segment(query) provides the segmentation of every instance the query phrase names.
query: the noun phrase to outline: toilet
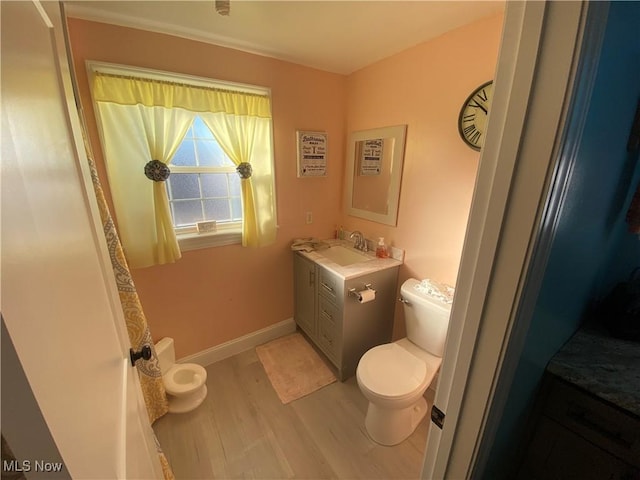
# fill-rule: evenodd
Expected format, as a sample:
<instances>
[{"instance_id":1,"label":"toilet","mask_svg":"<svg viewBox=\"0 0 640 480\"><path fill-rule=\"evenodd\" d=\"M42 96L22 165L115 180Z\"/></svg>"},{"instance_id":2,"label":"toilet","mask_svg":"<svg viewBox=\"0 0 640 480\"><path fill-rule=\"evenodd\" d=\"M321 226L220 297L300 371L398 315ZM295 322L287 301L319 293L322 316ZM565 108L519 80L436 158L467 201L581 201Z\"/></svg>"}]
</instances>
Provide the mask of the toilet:
<instances>
[{"instance_id":1,"label":"toilet","mask_svg":"<svg viewBox=\"0 0 640 480\"><path fill-rule=\"evenodd\" d=\"M207 373L204 367L191 363L175 363L174 339L166 336L154 345L158 358L165 389L168 395L170 413L183 413L191 411L198 407L204 400L207 394L207 389L206 385Z\"/></svg>"},{"instance_id":2,"label":"toilet","mask_svg":"<svg viewBox=\"0 0 640 480\"><path fill-rule=\"evenodd\" d=\"M407 337L394 342L377 346L366 352L360 360L356 372L357 382L363 394L369 401L365 422L366 429L372 440L383 445L396 445L410 436L427 412L428 407L423 395L433 380L441 364L452 305L415 288L421 283L415 279L409 279L401 286L401 297L404 307Z\"/></svg>"}]
</instances>

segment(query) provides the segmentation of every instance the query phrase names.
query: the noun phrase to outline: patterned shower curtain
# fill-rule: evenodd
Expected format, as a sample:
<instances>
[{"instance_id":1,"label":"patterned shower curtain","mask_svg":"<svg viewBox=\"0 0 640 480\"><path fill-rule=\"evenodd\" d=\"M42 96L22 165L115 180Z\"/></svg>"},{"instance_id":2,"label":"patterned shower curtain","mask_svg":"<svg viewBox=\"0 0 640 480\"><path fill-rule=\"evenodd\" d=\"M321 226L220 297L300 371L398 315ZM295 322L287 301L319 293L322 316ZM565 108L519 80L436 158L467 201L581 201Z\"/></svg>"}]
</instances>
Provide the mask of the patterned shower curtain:
<instances>
[{"instance_id":1,"label":"patterned shower curtain","mask_svg":"<svg viewBox=\"0 0 640 480\"><path fill-rule=\"evenodd\" d=\"M129 338L132 348L138 352L144 345L149 345L152 350L152 358L147 361L141 360L136 363L143 395L151 423L168 412L168 403L157 356L147 322L133 282L115 226L107 205L90 149L85 137L85 146L93 184L100 213L103 228L122 306ZM163 470L165 480L174 480L174 476L170 466L156 438L156 445Z\"/></svg>"}]
</instances>

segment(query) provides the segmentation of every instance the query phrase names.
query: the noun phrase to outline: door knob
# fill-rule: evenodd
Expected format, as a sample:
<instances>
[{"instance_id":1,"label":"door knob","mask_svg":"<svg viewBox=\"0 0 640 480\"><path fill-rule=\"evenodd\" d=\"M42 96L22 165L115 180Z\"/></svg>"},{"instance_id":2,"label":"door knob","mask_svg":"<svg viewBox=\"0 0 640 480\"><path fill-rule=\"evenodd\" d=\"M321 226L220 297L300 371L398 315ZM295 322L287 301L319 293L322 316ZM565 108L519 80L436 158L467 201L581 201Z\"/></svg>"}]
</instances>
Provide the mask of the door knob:
<instances>
[{"instance_id":1,"label":"door knob","mask_svg":"<svg viewBox=\"0 0 640 480\"><path fill-rule=\"evenodd\" d=\"M136 352L130 347L130 357L132 366L135 366L136 361L142 358L145 360L151 359L152 353L151 347L148 345L144 345L140 351Z\"/></svg>"}]
</instances>

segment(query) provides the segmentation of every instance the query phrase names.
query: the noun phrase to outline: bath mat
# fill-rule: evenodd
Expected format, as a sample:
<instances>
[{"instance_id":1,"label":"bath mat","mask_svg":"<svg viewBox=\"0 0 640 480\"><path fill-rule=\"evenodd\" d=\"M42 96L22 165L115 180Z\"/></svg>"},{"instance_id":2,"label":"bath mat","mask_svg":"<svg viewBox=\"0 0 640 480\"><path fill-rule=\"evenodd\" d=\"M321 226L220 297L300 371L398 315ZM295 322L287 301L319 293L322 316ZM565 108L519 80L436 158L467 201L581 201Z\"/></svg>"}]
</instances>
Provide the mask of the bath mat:
<instances>
[{"instance_id":1,"label":"bath mat","mask_svg":"<svg viewBox=\"0 0 640 480\"><path fill-rule=\"evenodd\" d=\"M263 345L256 347L256 352L275 391L283 404L287 404L294 400L298 399L336 381L336 377L313 348L300 333L295 333L277 339Z\"/></svg>"}]
</instances>

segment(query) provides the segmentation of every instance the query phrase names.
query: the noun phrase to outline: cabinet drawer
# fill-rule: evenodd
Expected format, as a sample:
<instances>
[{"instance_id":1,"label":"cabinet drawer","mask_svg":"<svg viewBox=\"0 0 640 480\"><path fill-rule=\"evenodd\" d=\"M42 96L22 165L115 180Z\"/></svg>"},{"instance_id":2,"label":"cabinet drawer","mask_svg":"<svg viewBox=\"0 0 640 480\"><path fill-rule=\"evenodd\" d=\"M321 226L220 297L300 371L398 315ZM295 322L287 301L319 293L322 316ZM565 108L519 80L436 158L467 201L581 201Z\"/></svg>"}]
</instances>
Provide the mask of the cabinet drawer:
<instances>
[{"instance_id":1,"label":"cabinet drawer","mask_svg":"<svg viewBox=\"0 0 640 480\"><path fill-rule=\"evenodd\" d=\"M319 268L319 276L318 291L320 295L331 300L338 305L342 305L342 294L344 281L335 275L323 268Z\"/></svg>"},{"instance_id":2,"label":"cabinet drawer","mask_svg":"<svg viewBox=\"0 0 640 480\"><path fill-rule=\"evenodd\" d=\"M633 417L569 385L559 381L554 381L545 408L545 414L552 418L577 434L630 464L640 468L640 421Z\"/></svg>"},{"instance_id":3,"label":"cabinet drawer","mask_svg":"<svg viewBox=\"0 0 640 480\"><path fill-rule=\"evenodd\" d=\"M331 360L339 367L338 363L340 348L340 341L341 335L340 331L341 319L341 310L331 302L326 299L321 297L319 300L318 311L318 342L320 347Z\"/></svg>"},{"instance_id":4,"label":"cabinet drawer","mask_svg":"<svg viewBox=\"0 0 640 480\"><path fill-rule=\"evenodd\" d=\"M527 456L515 477L519 480L556 479L600 480L605 479L629 480L639 478L640 471L613 456L545 416L542 416L538 422L535 434L527 449Z\"/></svg>"}]
</instances>

